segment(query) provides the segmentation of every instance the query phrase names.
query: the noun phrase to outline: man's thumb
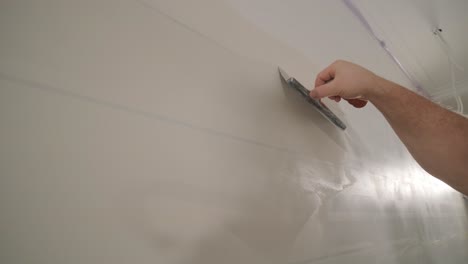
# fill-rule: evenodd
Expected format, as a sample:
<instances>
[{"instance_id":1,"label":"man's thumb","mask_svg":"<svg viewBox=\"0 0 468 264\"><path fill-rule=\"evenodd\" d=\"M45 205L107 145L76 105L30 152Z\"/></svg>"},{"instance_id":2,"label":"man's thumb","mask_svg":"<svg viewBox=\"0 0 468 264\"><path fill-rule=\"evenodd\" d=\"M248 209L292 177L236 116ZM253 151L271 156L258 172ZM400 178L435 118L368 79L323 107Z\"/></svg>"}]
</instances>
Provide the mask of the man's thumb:
<instances>
[{"instance_id":1,"label":"man's thumb","mask_svg":"<svg viewBox=\"0 0 468 264\"><path fill-rule=\"evenodd\" d=\"M333 96L337 95L333 88L332 83L328 83L314 88L310 93L309 95L313 98L319 99L322 98L326 97Z\"/></svg>"}]
</instances>

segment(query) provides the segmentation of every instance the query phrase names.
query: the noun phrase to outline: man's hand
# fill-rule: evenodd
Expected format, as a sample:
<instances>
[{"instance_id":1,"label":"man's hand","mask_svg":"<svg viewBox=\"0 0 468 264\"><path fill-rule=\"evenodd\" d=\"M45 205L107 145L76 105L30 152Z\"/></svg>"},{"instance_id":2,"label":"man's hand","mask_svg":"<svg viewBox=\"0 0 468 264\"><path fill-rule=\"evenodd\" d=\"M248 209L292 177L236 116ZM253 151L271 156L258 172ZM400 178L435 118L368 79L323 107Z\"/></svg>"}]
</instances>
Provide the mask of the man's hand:
<instances>
[{"instance_id":1,"label":"man's hand","mask_svg":"<svg viewBox=\"0 0 468 264\"><path fill-rule=\"evenodd\" d=\"M315 82L315 88L310 92L310 96L317 99L327 97L338 102L343 98L355 107L360 108L365 106L370 95L377 85L379 77L368 70L355 64L349 62L338 60L333 63L317 75Z\"/></svg>"},{"instance_id":2,"label":"man's hand","mask_svg":"<svg viewBox=\"0 0 468 264\"><path fill-rule=\"evenodd\" d=\"M379 77L366 69L352 63L341 61L337 61L318 74L315 84L315 89L310 92L310 96L316 98L329 97L337 102L342 98L356 107L364 107L369 100L384 116L415 159L426 171L445 182L464 194L468 196L468 143L466 139L468 135L468 118L447 110L425 98L397 84Z\"/></svg>"}]
</instances>

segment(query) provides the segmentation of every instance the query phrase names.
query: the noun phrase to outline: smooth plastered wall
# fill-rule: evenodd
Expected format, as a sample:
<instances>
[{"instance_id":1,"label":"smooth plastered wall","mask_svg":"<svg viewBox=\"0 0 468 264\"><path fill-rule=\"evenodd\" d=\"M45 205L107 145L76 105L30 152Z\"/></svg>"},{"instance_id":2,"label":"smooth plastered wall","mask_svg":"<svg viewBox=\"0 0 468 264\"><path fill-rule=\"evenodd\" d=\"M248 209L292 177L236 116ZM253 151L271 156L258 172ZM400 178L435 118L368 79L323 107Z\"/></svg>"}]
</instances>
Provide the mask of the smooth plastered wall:
<instances>
[{"instance_id":1,"label":"smooth plastered wall","mask_svg":"<svg viewBox=\"0 0 468 264\"><path fill-rule=\"evenodd\" d=\"M318 65L282 40L262 30L239 14L230 4L219 1L67 1L44 0L40 1L3 1L0 5L0 231L0 263L358 263L462 262L466 258L467 236L466 206L460 195L419 168L373 106L358 112L326 100L327 105L348 124L344 132L333 126L280 82L277 66L281 66L309 87L320 69Z\"/></svg>"}]
</instances>

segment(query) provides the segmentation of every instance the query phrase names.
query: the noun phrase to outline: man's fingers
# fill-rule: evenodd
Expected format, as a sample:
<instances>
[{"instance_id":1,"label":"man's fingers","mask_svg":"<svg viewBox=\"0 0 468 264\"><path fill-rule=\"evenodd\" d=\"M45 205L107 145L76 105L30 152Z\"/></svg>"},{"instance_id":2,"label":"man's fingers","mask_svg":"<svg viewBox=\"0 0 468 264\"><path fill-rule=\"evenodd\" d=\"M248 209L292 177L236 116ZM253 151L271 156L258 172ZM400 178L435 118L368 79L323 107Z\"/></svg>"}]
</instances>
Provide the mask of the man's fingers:
<instances>
[{"instance_id":1,"label":"man's fingers","mask_svg":"<svg viewBox=\"0 0 468 264\"><path fill-rule=\"evenodd\" d=\"M361 108L365 106L368 102L369 101L358 99L344 99L350 103L352 105L357 108Z\"/></svg>"},{"instance_id":2,"label":"man's fingers","mask_svg":"<svg viewBox=\"0 0 468 264\"><path fill-rule=\"evenodd\" d=\"M332 64L320 72L317 76L315 82L315 87L321 86L322 85L334 79L335 75L335 69L334 64Z\"/></svg>"},{"instance_id":3,"label":"man's fingers","mask_svg":"<svg viewBox=\"0 0 468 264\"><path fill-rule=\"evenodd\" d=\"M333 82L330 82L323 85L316 87L311 91L309 95L313 98L319 99L320 98L333 96L337 96L339 93L336 91L335 86Z\"/></svg>"},{"instance_id":4,"label":"man's fingers","mask_svg":"<svg viewBox=\"0 0 468 264\"><path fill-rule=\"evenodd\" d=\"M337 102L339 102L341 99L341 97L339 96L331 96L328 98Z\"/></svg>"},{"instance_id":5,"label":"man's fingers","mask_svg":"<svg viewBox=\"0 0 468 264\"><path fill-rule=\"evenodd\" d=\"M333 63L319 73L316 78L315 83L315 88L311 91L310 96L314 98L321 98L331 96L337 96L338 94L334 91L333 90L334 86L332 81L334 80L336 71L335 70L336 63Z\"/></svg>"}]
</instances>

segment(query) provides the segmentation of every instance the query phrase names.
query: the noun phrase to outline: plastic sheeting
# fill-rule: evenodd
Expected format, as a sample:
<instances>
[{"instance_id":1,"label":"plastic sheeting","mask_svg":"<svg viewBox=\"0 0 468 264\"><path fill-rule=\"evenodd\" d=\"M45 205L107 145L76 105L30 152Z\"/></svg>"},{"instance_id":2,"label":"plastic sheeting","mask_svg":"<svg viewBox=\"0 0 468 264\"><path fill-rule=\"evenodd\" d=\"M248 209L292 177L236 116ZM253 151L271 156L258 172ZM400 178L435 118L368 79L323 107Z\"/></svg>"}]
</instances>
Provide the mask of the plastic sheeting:
<instances>
[{"instance_id":1,"label":"plastic sheeting","mask_svg":"<svg viewBox=\"0 0 468 264\"><path fill-rule=\"evenodd\" d=\"M460 263L467 259L467 223L466 204L460 195L419 168L375 109L371 107L359 112L343 110L336 104L328 104L350 127L343 133L282 86L277 71L279 64L309 86L319 69L302 55L243 19L227 5L218 1L89 1L69 2L44 0L40 1L2 1L0 8L0 123L0 166L1 170L0 199L0 262L5 263L371 263Z\"/></svg>"}]
</instances>

